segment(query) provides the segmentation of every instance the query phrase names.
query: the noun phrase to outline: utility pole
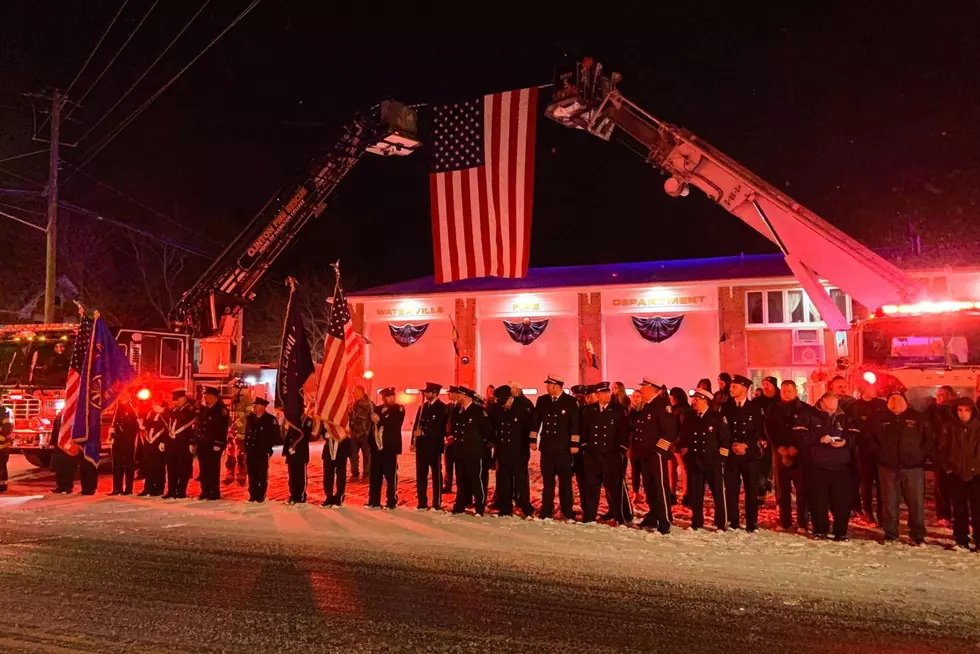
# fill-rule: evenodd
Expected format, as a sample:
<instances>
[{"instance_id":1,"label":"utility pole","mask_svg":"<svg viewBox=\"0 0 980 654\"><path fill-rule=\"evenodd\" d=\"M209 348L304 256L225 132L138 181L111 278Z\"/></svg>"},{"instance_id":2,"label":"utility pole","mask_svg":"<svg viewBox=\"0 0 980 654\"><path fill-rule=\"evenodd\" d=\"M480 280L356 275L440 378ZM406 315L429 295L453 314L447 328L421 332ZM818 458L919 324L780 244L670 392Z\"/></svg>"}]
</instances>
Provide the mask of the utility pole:
<instances>
[{"instance_id":1,"label":"utility pole","mask_svg":"<svg viewBox=\"0 0 980 654\"><path fill-rule=\"evenodd\" d=\"M56 284L56 262L58 199L59 149L62 94L56 89L51 96L53 104L50 122L51 127L50 139L49 176L47 188L47 209L48 221L46 231L46 264L44 314L44 323L54 323L54 303Z\"/></svg>"}]
</instances>

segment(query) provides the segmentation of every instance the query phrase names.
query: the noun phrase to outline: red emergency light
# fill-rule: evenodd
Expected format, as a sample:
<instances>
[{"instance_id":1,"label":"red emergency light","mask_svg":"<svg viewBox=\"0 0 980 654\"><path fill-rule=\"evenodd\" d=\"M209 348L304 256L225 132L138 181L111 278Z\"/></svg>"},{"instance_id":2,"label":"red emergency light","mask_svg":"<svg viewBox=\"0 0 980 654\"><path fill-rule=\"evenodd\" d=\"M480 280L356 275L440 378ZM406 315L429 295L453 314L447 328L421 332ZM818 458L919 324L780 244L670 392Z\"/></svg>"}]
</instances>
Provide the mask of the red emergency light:
<instances>
[{"instance_id":1,"label":"red emergency light","mask_svg":"<svg viewBox=\"0 0 980 654\"><path fill-rule=\"evenodd\" d=\"M972 301L925 301L912 304L890 305L884 305L874 313L879 317L886 316L917 315L947 313L980 309L980 302Z\"/></svg>"},{"instance_id":2,"label":"red emergency light","mask_svg":"<svg viewBox=\"0 0 980 654\"><path fill-rule=\"evenodd\" d=\"M136 396L138 400L144 401L149 400L151 396L151 392L149 388L142 388L137 392Z\"/></svg>"}]
</instances>

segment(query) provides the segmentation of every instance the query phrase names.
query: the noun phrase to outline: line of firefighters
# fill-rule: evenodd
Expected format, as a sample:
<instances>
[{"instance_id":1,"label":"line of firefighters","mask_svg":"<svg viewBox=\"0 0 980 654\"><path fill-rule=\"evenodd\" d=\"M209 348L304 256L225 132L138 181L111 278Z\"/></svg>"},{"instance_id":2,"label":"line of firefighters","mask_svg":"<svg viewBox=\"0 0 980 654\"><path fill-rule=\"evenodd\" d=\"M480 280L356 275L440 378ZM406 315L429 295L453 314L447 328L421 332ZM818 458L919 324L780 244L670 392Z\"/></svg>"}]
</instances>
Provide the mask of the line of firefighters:
<instances>
[{"instance_id":1,"label":"line of firefighters","mask_svg":"<svg viewBox=\"0 0 980 654\"><path fill-rule=\"evenodd\" d=\"M644 378L630 400L622 383L572 387L570 396L561 377L551 374L545 382L547 393L532 404L515 381L488 391L486 399L466 387L449 386L449 404L440 400L441 385L427 382L411 428L411 450L415 453L418 509L442 509L442 495L456 489L452 512L459 513L472 506L480 516L486 511L490 469L497 469L493 507L502 515L554 517L556 490L561 518L575 520L573 481L577 485L583 522L633 523L635 518L626 476L631 467L634 500L642 484L649 509L638 526L669 533L678 498L692 510L691 528L703 528L705 488L712 494L717 529L740 528L744 504L745 529L757 530L758 508L775 482L781 528L792 529L794 494L796 527L818 537L845 540L852 511L883 526L886 542L898 539L900 499L908 506L910 536L917 545L925 541L925 469L933 461L938 518L952 521L956 547L969 549L971 525L975 542L980 529L980 423L974 403L944 386L926 413L911 409L904 395L894 392L885 400L876 397L873 384L863 386L860 399L847 396L844 378L832 379L829 391L811 406L800 400L795 382L767 378L753 396L749 378L722 373L715 394L706 378L690 393ZM195 455L200 463L200 500L220 499L220 462L228 445L229 484L236 465L247 469L250 501L264 502L272 447L282 444L289 475L290 503L305 503L311 442L322 438L324 507L344 504L348 469L358 479L360 457L369 476L369 507L381 507L384 486L386 508L397 506L397 470L406 415L392 388L381 389L382 404L374 406L362 387L355 387L348 431L336 435L308 414L299 426L282 430L264 398L256 398L237 429L244 437L236 444L230 414L215 388L206 388L201 408L196 408L185 391L175 391L169 408L157 402L142 416L127 395L121 398L112 426L113 494L132 494L137 458L145 481L141 495L185 498ZM58 492L71 493L76 469L62 451L54 463ZM532 451L538 452L543 486L538 512L531 504L528 467ZM82 477L82 494L94 494L94 480ZM600 494L604 491L608 511L599 517Z\"/></svg>"}]
</instances>

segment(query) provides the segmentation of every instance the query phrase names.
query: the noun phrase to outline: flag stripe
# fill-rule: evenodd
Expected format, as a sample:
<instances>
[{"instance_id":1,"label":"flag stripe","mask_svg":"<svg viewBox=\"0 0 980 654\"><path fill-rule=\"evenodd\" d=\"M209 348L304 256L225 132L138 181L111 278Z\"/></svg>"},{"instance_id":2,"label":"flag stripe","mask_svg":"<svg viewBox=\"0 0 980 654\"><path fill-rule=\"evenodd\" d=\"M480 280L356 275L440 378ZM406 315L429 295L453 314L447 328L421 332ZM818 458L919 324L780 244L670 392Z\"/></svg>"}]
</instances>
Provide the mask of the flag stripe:
<instances>
[{"instance_id":1,"label":"flag stripe","mask_svg":"<svg viewBox=\"0 0 980 654\"><path fill-rule=\"evenodd\" d=\"M509 149L507 153L507 157L509 164L509 187L514 190L506 196L509 203L511 220L509 224L512 247L509 252L510 256L511 270L517 271L521 244L517 237L519 227L522 223L522 217L518 211L518 197L523 195L517 184L522 166L522 144L520 140L520 126L523 121L511 120L508 125L510 133L508 140ZM520 92L512 92L508 99L510 103L512 115L520 115Z\"/></svg>"},{"instance_id":2,"label":"flag stripe","mask_svg":"<svg viewBox=\"0 0 980 654\"><path fill-rule=\"evenodd\" d=\"M507 253L509 249L508 231L504 227L503 216L499 210L499 199L496 191L498 187L497 180L498 169L495 163L499 156L498 152L501 130L499 129L502 101L502 94L485 96L485 113L488 118L485 122L485 133L486 159L484 178L488 186L488 212L493 223L496 240L499 249L496 253L496 265L490 274L505 277L511 276L507 263Z\"/></svg>"},{"instance_id":3,"label":"flag stripe","mask_svg":"<svg viewBox=\"0 0 980 654\"><path fill-rule=\"evenodd\" d=\"M442 234L443 234L442 223L445 217L443 212L438 209L439 201L439 178L434 176L430 176L430 201L432 208L432 234L434 241L435 265L435 278L437 283L441 283L444 278L444 261L446 257L446 252L443 247L443 243Z\"/></svg>"},{"instance_id":4,"label":"flag stripe","mask_svg":"<svg viewBox=\"0 0 980 654\"><path fill-rule=\"evenodd\" d=\"M514 277L514 270L511 261L510 253L513 249L514 243L510 236L511 232L510 225L513 218L508 200L510 179L509 175L510 163L508 155L510 148L510 132L508 125L511 119L511 107L508 101L508 93L501 94L500 103L499 120L492 121L497 131L497 146L494 153L495 157L497 207L501 215L502 229L508 233L508 249L503 253L506 262L504 274L508 277Z\"/></svg>"},{"instance_id":5,"label":"flag stripe","mask_svg":"<svg viewBox=\"0 0 980 654\"><path fill-rule=\"evenodd\" d=\"M522 255L515 276L520 277L526 276L529 263L531 232L531 217L533 213L534 172L535 152L536 126L535 114L538 98L538 88L532 88L528 90L527 110L532 118L524 122L526 128L525 139L523 175L524 182L522 211L523 219L523 232L521 236L523 244Z\"/></svg>"}]
</instances>

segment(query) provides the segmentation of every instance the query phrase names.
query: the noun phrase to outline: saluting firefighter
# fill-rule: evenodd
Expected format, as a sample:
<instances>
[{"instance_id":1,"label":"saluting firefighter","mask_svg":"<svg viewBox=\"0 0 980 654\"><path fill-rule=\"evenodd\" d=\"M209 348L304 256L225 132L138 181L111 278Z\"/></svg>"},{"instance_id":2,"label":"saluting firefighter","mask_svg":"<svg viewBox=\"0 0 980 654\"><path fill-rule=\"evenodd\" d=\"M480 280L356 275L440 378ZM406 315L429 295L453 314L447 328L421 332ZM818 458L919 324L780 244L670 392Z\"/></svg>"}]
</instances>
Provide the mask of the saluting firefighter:
<instances>
[{"instance_id":1,"label":"saluting firefighter","mask_svg":"<svg viewBox=\"0 0 980 654\"><path fill-rule=\"evenodd\" d=\"M267 412L268 400L256 397L252 404L252 412L246 419L243 445L245 454L248 480L249 502L265 502L267 492L269 464L274 445L279 441L279 426L274 416Z\"/></svg>"},{"instance_id":2,"label":"saluting firefighter","mask_svg":"<svg viewBox=\"0 0 980 654\"><path fill-rule=\"evenodd\" d=\"M163 498L170 499L182 499L187 497L187 487L193 473L193 448L194 432L197 416L193 403L183 388L172 392L172 406L167 416L171 439L166 450L167 464L167 493Z\"/></svg>"},{"instance_id":3,"label":"saluting firefighter","mask_svg":"<svg viewBox=\"0 0 980 654\"><path fill-rule=\"evenodd\" d=\"M432 495L432 508L441 510L442 479L441 470L442 455L445 449L445 445L448 415L448 408L438 397L442 386L432 382L426 382L423 392L424 402L419 407L417 411L411 439L411 449L416 455L416 470L418 509L423 511L429 507L427 491L431 472Z\"/></svg>"},{"instance_id":4,"label":"saluting firefighter","mask_svg":"<svg viewBox=\"0 0 980 654\"><path fill-rule=\"evenodd\" d=\"M710 487L714 506L714 522L719 531L727 531L727 515L723 465L730 453L731 437L726 418L719 412L711 409L714 394L704 389L695 389L692 396L692 405L694 412L685 419L677 444L684 458L688 477L687 495L692 513L691 527L696 530L702 528L704 523L704 505L705 483Z\"/></svg>"},{"instance_id":5,"label":"saluting firefighter","mask_svg":"<svg viewBox=\"0 0 980 654\"><path fill-rule=\"evenodd\" d=\"M757 528L758 506L759 499L758 494L761 460L768 455L765 443L765 415L762 403L754 399L748 399L752 381L743 375L735 374L729 387L731 400L722 406L722 412L728 423L732 443L731 452L724 465L726 495L729 525L734 529L740 529L739 495L741 486L745 488L745 525L748 532L755 532Z\"/></svg>"},{"instance_id":6,"label":"saluting firefighter","mask_svg":"<svg viewBox=\"0 0 980 654\"><path fill-rule=\"evenodd\" d=\"M217 387L205 387L204 404L198 419L196 434L196 452L199 460L201 493L198 500L220 500L220 473L222 454L227 444L230 416L228 409L221 400Z\"/></svg>"},{"instance_id":7,"label":"saluting firefighter","mask_svg":"<svg viewBox=\"0 0 980 654\"><path fill-rule=\"evenodd\" d=\"M487 413L493 428L493 438L496 463L496 499L499 516L510 516L513 512L514 497L516 497L518 507L525 517L531 516L534 512L529 500L529 484L525 452L528 448L529 437L525 409L514 394L510 385L501 385L494 392L495 400Z\"/></svg>"},{"instance_id":8,"label":"saluting firefighter","mask_svg":"<svg viewBox=\"0 0 980 654\"><path fill-rule=\"evenodd\" d=\"M646 528L655 528L662 534L668 533L672 524L672 494L669 477L668 462L670 452L677 435L677 421L664 386L645 376L639 385L643 406L635 411L631 419L633 429L631 447L633 458L639 460L644 489L649 509L640 526Z\"/></svg>"},{"instance_id":9,"label":"saluting firefighter","mask_svg":"<svg viewBox=\"0 0 980 654\"><path fill-rule=\"evenodd\" d=\"M141 427L143 431L142 446L142 468L144 479L144 484L139 496L161 496L164 490L166 442L169 430L164 415L164 408L159 401L154 401L148 414L143 418Z\"/></svg>"},{"instance_id":10,"label":"saluting firefighter","mask_svg":"<svg viewBox=\"0 0 980 654\"><path fill-rule=\"evenodd\" d=\"M287 420L284 432L282 453L286 460L287 467L288 485L290 496L288 502L289 505L307 503L307 468L310 457L309 445L312 434L302 429L302 423L299 429L292 427Z\"/></svg>"},{"instance_id":11,"label":"saluting firefighter","mask_svg":"<svg viewBox=\"0 0 980 654\"><path fill-rule=\"evenodd\" d=\"M563 392L564 378L550 373L545 381L547 393L538 399L531 423L531 450L540 450L540 465L543 489L540 517L550 519L554 513L555 480L558 479L558 491L561 510L564 519L573 520L575 516L572 486L572 458L580 449L580 410L574 398Z\"/></svg>"},{"instance_id":12,"label":"saluting firefighter","mask_svg":"<svg viewBox=\"0 0 980 654\"><path fill-rule=\"evenodd\" d=\"M309 440L316 441L321 435L326 439L320 453L323 465L323 489L325 498L321 505L325 507L335 506L339 507L343 505L346 492L348 460L353 462L358 456L359 445L355 444L349 432L343 432L335 431L321 425L318 434L314 418L308 414L302 423L304 432Z\"/></svg>"},{"instance_id":13,"label":"saluting firefighter","mask_svg":"<svg viewBox=\"0 0 980 654\"><path fill-rule=\"evenodd\" d=\"M479 395L469 388L460 386L458 390L458 408L453 420L450 441L455 447L455 459L457 467L457 492L452 512L456 514L463 513L468 505L472 503L478 515L484 515L487 498L487 490L483 482L483 470L485 454L488 442L492 441L492 428L481 404L477 402Z\"/></svg>"},{"instance_id":14,"label":"saluting firefighter","mask_svg":"<svg viewBox=\"0 0 980 654\"><path fill-rule=\"evenodd\" d=\"M139 419L129 391L125 391L120 395L109 432L110 436L113 477L113 489L108 495L131 495L133 491L135 472L135 457L139 433Z\"/></svg>"},{"instance_id":15,"label":"saluting firefighter","mask_svg":"<svg viewBox=\"0 0 980 654\"><path fill-rule=\"evenodd\" d=\"M449 437L451 432L452 422L458 409L459 395L459 387L454 385L450 385L447 390L447 397L448 401L447 410L447 431L445 435L444 464L443 486L442 493L447 494L453 492L453 482L455 470L455 446Z\"/></svg>"},{"instance_id":16,"label":"saluting firefighter","mask_svg":"<svg viewBox=\"0 0 980 654\"><path fill-rule=\"evenodd\" d=\"M600 494L600 486L604 488L609 510L601 518L622 524L632 520L631 510L628 518L624 509L625 489L623 471L623 457L629 445L629 423L625 408L612 402L610 383L605 381L593 387L598 401L585 407L582 414L582 442L586 481L585 493L582 499L583 509L583 522L594 522L597 516Z\"/></svg>"},{"instance_id":17,"label":"saluting firefighter","mask_svg":"<svg viewBox=\"0 0 980 654\"><path fill-rule=\"evenodd\" d=\"M382 405L376 407L372 419L375 427L373 436L370 440L371 454L371 472L369 486L369 500L367 506L380 509L382 482L386 483L386 507L393 510L397 505L397 460L402 451L402 439L401 430L404 423L405 413L404 407L396 403L394 386L381 389Z\"/></svg>"}]
</instances>

